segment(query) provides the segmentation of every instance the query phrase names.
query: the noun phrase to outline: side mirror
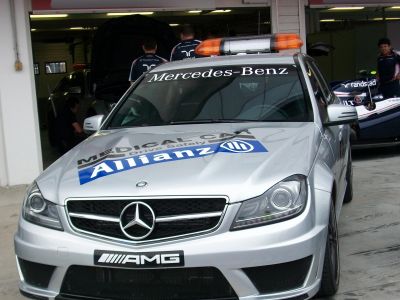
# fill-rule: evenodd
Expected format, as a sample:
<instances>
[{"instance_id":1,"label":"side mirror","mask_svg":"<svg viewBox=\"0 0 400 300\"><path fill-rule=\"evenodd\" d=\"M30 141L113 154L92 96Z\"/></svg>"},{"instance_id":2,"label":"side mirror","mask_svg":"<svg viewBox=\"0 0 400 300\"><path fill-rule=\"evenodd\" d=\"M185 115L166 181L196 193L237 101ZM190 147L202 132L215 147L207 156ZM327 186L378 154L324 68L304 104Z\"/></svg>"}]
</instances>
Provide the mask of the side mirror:
<instances>
[{"instance_id":1,"label":"side mirror","mask_svg":"<svg viewBox=\"0 0 400 300\"><path fill-rule=\"evenodd\" d=\"M104 117L104 115L95 115L95 116L87 118L84 121L83 129L86 134L91 134L99 130L103 121Z\"/></svg>"},{"instance_id":2,"label":"side mirror","mask_svg":"<svg viewBox=\"0 0 400 300\"><path fill-rule=\"evenodd\" d=\"M68 90L69 93L72 94L79 94L79 96L82 92L82 90L80 86L72 86L74 87L70 87Z\"/></svg>"},{"instance_id":3,"label":"side mirror","mask_svg":"<svg viewBox=\"0 0 400 300\"><path fill-rule=\"evenodd\" d=\"M352 106L348 106L340 104L332 104L327 106L328 121L323 124L327 126L332 126L345 124L352 123L356 122L358 119L356 108Z\"/></svg>"}]
</instances>

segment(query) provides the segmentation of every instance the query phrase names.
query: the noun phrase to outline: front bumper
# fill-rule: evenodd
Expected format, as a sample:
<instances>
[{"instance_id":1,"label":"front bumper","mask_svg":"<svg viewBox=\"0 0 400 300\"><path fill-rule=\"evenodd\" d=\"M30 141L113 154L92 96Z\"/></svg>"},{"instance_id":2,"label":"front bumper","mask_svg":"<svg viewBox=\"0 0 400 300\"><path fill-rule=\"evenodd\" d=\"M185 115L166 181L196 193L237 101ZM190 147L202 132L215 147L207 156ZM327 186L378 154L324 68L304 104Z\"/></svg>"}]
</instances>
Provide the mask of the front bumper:
<instances>
[{"instance_id":1,"label":"front bumper","mask_svg":"<svg viewBox=\"0 0 400 300\"><path fill-rule=\"evenodd\" d=\"M68 282L68 272L77 271L87 274L82 279L97 284L97 292L103 287L113 287L120 268L106 268L94 265L94 250L101 250L127 252L150 252L183 251L185 264L182 268L188 271L200 272L205 277L210 277L209 271L220 273L233 293L233 298L223 298L244 300L257 299L307 299L315 295L319 288L324 257L330 194L316 189L311 197L320 201L309 201L305 210L300 216L283 222L244 230L234 231L229 230L240 204L230 204L223 221L217 230L209 234L174 241L136 246L128 243L124 244L76 234L70 228L61 210L62 221L65 231L62 232L41 227L20 219L18 231L15 237L15 250L18 262L25 266L18 265L21 279L20 290L24 293L44 299L80 299L71 297L72 283ZM23 278L30 276L26 271L25 262L52 267L46 282L39 284L30 278ZM169 274L166 268L161 269L143 270L141 274L160 273ZM276 281L274 285L262 284L265 278ZM200 288L218 288L210 284L204 283ZM94 295L75 294L75 296L85 296L94 299ZM133 269L128 276L138 273L138 269ZM293 283L294 277L301 278L301 282ZM175 298L168 295L168 299L188 299L188 297ZM152 289L157 289L158 282ZM203 274L203 268L208 268ZM89 278L91 273L95 278ZM179 276L183 278L191 275ZM148 299L142 297L134 299Z\"/></svg>"}]
</instances>

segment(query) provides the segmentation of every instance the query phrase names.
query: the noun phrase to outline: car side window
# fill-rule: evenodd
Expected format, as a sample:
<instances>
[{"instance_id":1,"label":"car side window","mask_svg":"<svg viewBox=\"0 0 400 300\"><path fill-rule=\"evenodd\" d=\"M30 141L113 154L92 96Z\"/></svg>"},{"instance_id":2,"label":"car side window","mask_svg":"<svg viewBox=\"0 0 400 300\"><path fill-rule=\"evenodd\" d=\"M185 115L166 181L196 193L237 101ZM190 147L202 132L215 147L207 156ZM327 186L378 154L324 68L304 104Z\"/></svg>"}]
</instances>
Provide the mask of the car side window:
<instances>
[{"instance_id":1,"label":"car side window","mask_svg":"<svg viewBox=\"0 0 400 300\"><path fill-rule=\"evenodd\" d=\"M330 104L334 101L334 97L332 97L332 93L329 85L322 74L315 61L311 61L311 68L313 69L316 76L317 77L320 84L323 92L327 100L328 100L328 104Z\"/></svg>"},{"instance_id":2,"label":"car side window","mask_svg":"<svg viewBox=\"0 0 400 300\"><path fill-rule=\"evenodd\" d=\"M313 64L309 61L307 61L306 64L307 74L309 78L313 91L314 96L317 102L319 113L323 122L327 121L328 119L327 109L329 96L329 90L330 89L326 90L321 82L322 79L317 72L316 67L311 65Z\"/></svg>"}]
</instances>

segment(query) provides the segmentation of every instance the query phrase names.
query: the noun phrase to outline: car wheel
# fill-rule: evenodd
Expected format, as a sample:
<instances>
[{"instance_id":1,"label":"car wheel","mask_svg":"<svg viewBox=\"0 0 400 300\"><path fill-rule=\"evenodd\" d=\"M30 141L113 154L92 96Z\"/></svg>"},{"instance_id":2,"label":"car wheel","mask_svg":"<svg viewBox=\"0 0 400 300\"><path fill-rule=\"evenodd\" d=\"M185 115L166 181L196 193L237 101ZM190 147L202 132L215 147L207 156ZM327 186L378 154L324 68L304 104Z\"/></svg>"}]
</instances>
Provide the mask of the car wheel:
<instances>
[{"instance_id":1,"label":"car wheel","mask_svg":"<svg viewBox=\"0 0 400 300\"><path fill-rule=\"evenodd\" d=\"M324 261L323 270L320 289L318 293L318 297L325 297L334 295L338 290L340 275L339 246L338 235L338 231L335 210L333 203L333 201L331 201L330 213L329 218L328 233L326 241L326 245Z\"/></svg>"},{"instance_id":2,"label":"car wheel","mask_svg":"<svg viewBox=\"0 0 400 300\"><path fill-rule=\"evenodd\" d=\"M348 203L352 201L353 197L353 177L352 160L351 151L349 151L349 156L346 174L346 178L347 184L345 193L343 201L344 203Z\"/></svg>"}]
</instances>

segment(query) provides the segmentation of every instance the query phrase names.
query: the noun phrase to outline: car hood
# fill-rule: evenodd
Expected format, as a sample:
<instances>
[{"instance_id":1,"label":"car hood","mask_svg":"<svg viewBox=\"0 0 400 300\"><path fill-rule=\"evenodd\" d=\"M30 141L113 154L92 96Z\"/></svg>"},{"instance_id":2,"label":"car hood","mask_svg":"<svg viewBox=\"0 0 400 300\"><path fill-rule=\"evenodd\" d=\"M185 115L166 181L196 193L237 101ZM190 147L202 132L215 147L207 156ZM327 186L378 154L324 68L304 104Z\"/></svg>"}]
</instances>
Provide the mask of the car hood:
<instances>
[{"instance_id":1,"label":"car hood","mask_svg":"<svg viewBox=\"0 0 400 300\"><path fill-rule=\"evenodd\" d=\"M98 132L70 151L45 170L36 181L46 199L64 205L66 198L105 197L142 197L203 195L208 196L227 196L230 202L236 202L260 195L273 185L285 178L294 174L308 174L313 163L321 138L319 130L313 122L298 123L248 123L181 125L133 128Z\"/></svg>"}]
</instances>

